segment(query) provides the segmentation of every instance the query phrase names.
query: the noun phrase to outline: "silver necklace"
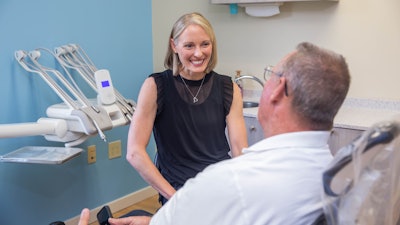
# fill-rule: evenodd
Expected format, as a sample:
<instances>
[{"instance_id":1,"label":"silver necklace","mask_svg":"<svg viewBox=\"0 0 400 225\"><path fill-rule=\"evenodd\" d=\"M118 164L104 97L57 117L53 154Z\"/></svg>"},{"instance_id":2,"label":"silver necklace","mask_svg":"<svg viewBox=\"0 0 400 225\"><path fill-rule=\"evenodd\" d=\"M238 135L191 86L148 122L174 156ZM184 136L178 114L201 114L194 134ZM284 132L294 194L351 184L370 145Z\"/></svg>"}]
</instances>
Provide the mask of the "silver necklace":
<instances>
[{"instance_id":1,"label":"silver necklace","mask_svg":"<svg viewBox=\"0 0 400 225\"><path fill-rule=\"evenodd\" d=\"M185 86L189 93L192 95L193 99L193 103L194 103L198 102L198 98L197 97L203 85L205 79L205 75L203 78L200 86L196 94L197 95L193 95L193 94L190 90L188 86L184 80L181 75L179 75Z\"/></svg>"}]
</instances>

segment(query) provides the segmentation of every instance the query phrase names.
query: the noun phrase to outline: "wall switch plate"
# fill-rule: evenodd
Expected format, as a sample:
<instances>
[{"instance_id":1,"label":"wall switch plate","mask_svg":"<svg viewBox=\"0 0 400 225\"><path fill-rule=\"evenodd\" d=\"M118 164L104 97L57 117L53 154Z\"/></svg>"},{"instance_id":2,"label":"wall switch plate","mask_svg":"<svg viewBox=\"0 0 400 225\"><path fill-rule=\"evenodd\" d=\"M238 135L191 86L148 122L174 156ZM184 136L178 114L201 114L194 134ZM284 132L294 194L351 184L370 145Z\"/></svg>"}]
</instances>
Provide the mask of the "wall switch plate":
<instances>
[{"instance_id":1,"label":"wall switch plate","mask_svg":"<svg viewBox=\"0 0 400 225\"><path fill-rule=\"evenodd\" d=\"M96 162L96 146L94 145L90 145L92 146L88 146L87 153L87 158L88 164L91 164Z\"/></svg>"},{"instance_id":2,"label":"wall switch plate","mask_svg":"<svg viewBox=\"0 0 400 225\"><path fill-rule=\"evenodd\" d=\"M121 157L121 142L119 139L118 141L110 142L108 145L108 151L109 159L112 159L116 158Z\"/></svg>"}]
</instances>

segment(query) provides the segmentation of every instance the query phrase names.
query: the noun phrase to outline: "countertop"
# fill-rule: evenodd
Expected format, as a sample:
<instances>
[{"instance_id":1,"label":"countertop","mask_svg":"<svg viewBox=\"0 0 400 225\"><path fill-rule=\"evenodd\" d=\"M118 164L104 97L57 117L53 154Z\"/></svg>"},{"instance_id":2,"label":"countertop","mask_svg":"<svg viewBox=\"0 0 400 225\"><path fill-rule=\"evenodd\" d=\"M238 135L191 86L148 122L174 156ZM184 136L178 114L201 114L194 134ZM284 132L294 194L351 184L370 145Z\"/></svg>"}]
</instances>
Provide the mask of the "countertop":
<instances>
[{"instance_id":1,"label":"countertop","mask_svg":"<svg viewBox=\"0 0 400 225\"><path fill-rule=\"evenodd\" d=\"M364 130L376 123L381 121L390 120L395 118L400 119L400 101L373 100L367 99L347 98L335 118L334 123L334 127L353 129ZM252 108L244 108L243 111L244 116L251 117L257 117L258 107ZM248 99L243 98L246 100L250 100L255 101L255 99Z\"/></svg>"},{"instance_id":2,"label":"countertop","mask_svg":"<svg viewBox=\"0 0 400 225\"><path fill-rule=\"evenodd\" d=\"M335 118L334 123L335 127L365 130L378 122L395 119L400 119L400 101L373 100L367 99L362 99L350 98L345 100L345 101Z\"/></svg>"}]
</instances>

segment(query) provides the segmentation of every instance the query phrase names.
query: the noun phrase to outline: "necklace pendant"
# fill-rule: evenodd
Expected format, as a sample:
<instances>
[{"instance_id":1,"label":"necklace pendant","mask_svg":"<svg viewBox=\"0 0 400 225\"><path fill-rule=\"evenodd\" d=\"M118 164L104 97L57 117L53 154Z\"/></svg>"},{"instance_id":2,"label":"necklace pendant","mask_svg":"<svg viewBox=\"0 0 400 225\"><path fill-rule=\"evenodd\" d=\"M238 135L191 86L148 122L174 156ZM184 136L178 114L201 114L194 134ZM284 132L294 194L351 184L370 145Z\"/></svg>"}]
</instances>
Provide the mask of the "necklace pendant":
<instances>
[{"instance_id":1,"label":"necklace pendant","mask_svg":"<svg viewBox=\"0 0 400 225\"><path fill-rule=\"evenodd\" d=\"M193 103L194 103L198 102L198 98L197 97L193 97Z\"/></svg>"}]
</instances>

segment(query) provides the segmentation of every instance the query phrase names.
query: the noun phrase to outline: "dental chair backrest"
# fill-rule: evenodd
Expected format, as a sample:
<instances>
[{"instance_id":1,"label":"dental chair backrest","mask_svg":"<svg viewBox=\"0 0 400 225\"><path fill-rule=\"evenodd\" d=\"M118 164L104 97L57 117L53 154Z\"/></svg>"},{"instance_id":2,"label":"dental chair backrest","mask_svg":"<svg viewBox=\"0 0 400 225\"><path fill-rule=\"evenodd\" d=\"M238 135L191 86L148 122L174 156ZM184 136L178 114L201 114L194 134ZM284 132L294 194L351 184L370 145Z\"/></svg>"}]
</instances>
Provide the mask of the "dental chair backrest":
<instances>
[{"instance_id":1,"label":"dental chair backrest","mask_svg":"<svg viewBox=\"0 0 400 225\"><path fill-rule=\"evenodd\" d=\"M399 225L400 207L400 120L393 120L379 123L371 127L349 145L343 148L335 155L334 159L327 168L323 174L323 184L324 212L327 225L346 225L357 224L366 225L370 224L376 225L380 224L385 225Z\"/></svg>"}]
</instances>

